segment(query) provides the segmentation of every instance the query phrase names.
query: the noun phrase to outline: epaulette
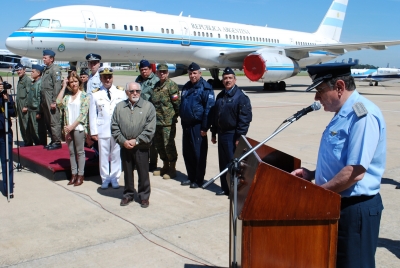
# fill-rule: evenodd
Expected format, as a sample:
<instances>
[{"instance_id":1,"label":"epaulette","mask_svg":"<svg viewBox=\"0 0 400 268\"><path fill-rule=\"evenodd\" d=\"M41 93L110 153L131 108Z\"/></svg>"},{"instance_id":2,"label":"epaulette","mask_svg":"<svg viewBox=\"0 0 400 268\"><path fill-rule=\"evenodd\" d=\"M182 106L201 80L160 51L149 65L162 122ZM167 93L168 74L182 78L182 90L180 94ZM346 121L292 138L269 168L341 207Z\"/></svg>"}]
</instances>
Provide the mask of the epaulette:
<instances>
[{"instance_id":1,"label":"epaulette","mask_svg":"<svg viewBox=\"0 0 400 268\"><path fill-rule=\"evenodd\" d=\"M101 89L99 88L95 88L94 91L93 89L91 93L95 93L99 91Z\"/></svg>"},{"instance_id":2,"label":"epaulette","mask_svg":"<svg viewBox=\"0 0 400 268\"><path fill-rule=\"evenodd\" d=\"M123 92L124 88L125 87L120 86L117 86L116 87L118 90L122 90Z\"/></svg>"},{"instance_id":3,"label":"epaulette","mask_svg":"<svg viewBox=\"0 0 400 268\"><path fill-rule=\"evenodd\" d=\"M248 97L245 91L241 89L240 89L244 95Z\"/></svg>"},{"instance_id":4,"label":"epaulette","mask_svg":"<svg viewBox=\"0 0 400 268\"><path fill-rule=\"evenodd\" d=\"M357 116L357 117L361 117L366 115L367 113L368 115L368 110L367 110L362 102L358 102L354 103L352 107Z\"/></svg>"}]
</instances>

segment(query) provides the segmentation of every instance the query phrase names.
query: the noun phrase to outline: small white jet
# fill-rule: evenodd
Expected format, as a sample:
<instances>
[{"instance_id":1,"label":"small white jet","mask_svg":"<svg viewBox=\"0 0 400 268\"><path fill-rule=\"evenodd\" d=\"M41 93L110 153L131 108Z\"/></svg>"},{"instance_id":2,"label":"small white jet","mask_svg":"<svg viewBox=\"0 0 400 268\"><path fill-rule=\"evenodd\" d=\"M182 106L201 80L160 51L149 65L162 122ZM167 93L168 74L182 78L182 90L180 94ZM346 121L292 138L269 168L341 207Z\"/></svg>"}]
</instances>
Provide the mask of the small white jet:
<instances>
[{"instance_id":1,"label":"small white jet","mask_svg":"<svg viewBox=\"0 0 400 268\"><path fill-rule=\"evenodd\" d=\"M400 40L379 42L351 43L339 43L348 0L334 0L328 10L316 32L312 33L302 32L197 18L163 14L106 7L81 5L65 6L45 10L30 18L25 26L12 33L6 40L7 48L18 55L35 58L41 58L43 49L55 50L57 60L73 62L84 61L86 55L91 52L100 54L104 62L138 62L143 58L155 63L172 63L175 67L174 76L186 73L187 67L191 62L197 62L201 67L209 69L214 81L214 85L219 84L219 70L227 66L237 69L243 69L246 77L252 81L264 83L264 89L285 89L286 85L283 80L296 75L305 66L329 61L347 52L368 48L383 51L388 46L400 44Z\"/></svg>"},{"instance_id":2,"label":"small white jet","mask_svg":"<svg viewBox=\"0 0 400 268\"><path fill-rule=\"evenodd\" d=\"M396 68L380 68L376 69L352 69L352 76L353 76L355 80L362 81L368 81L370 86L374 86L372 85L378 86L379 82L391 81L392 82L400 82L400 69Z\"/></svg>"}]
</instances>

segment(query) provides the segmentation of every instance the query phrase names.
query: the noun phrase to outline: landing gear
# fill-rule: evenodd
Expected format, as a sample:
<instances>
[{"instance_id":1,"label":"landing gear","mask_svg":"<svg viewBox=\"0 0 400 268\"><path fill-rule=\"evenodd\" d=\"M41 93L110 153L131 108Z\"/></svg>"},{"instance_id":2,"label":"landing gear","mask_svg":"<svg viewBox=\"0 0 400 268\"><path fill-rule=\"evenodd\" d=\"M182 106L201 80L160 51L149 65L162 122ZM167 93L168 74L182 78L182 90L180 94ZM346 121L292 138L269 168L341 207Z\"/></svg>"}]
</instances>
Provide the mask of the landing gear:
<instances>
[{"instance_id":1,"label":"landing gear","mask_svg":"<svg viewBox=\"0 0 400 268\"><path fill-rule=\"evenodd\" d=\"M378 86L378 81L375 81L373 84L372 80L369 84L369 86Z\"/></svg>"},{"instance_id":2,"label":"landing gear","mask_svg":"<svg viewBox=\"0 0 400 268\"><path fill-rule=\"evenodd\" d=\"M269 83L264 83L263 90L266 91L285 91L286 89L286 83L283 81L279 81L281 82Z\"/></svg>"},{"instance_id":3,"label":"landing gear","mask_svg":"<svg viewBox=\"0 0 400 268\"><path fill-rule=\"evenodd\" d=\"M224 87L221 80L219 78L219 69L217 68L213 69L209 69L210 73L213 78L214 79L210 79L206 81L212 85L214 89L219 88L224 88Z\"/></svg>"},{"instance_id":4,"label":"landing gear","mask_svg":"<svg viewBox=\"0 0 400 268\"><path fill-rule=\"evenodd\" d=\"M374 85L374 86L378 86L378 81L376 81Z\"/></svg>"}]
</instances>

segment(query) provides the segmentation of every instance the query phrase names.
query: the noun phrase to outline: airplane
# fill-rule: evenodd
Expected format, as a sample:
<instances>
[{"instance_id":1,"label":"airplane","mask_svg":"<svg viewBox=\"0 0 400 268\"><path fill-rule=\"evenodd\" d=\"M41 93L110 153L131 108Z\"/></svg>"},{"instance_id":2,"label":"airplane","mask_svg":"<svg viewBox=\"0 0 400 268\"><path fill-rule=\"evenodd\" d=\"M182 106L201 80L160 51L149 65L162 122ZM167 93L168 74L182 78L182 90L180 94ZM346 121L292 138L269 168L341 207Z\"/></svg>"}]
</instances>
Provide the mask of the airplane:
<instances>
[{"instance_id":1,"label":"airplane","mask_svg":"<svg viewBox=\"0 0 400 268\"><path fill-rule=\"evenodd\" d=\"M362 81L368 81L370 86L374 86L372 85L378 86L379 82L389 81L396 82L400 82L400 69L394 68L380 68L376 69L353 69L351 70L351 74L354 78L355 80Z\"/></svg>"},{"instance_id":2,"label":"airplane","mask_svg":"<svg viewBox=\"0 0 400 268\"><path fill-rule=\"evenodd\" d=\"M9 67L13 68L16 64L20 63L26 67L27 68L31 69L33 63L34 64L38 64L38 60L36 59L25 57L20 57L20 56L13 53L8 50L2 49L0 49L0 66L3 67L7 68Z\"/></svg>"},{"instance_id":3,"label":"airplane","mask_svg":"<svg viewBox=\"0 0 400 268\"><path fill-rule=\"evenodd\" d=\"M333 0L326 14L316 32L310 33L212 20L201 19L197 18L163 14L146 11L139 11L107 7L83 5L62 6L45 10L31 17L25 25L11 34L6 41L7 48L19 55L36 58L40 58L44 49L56 51L56 59L68 61L73 65L84 60L87 53L96 53L102 55L102 60L109 62L138 62L142 59L146 59L154 63L174 63L177 68L173 75L181 75L187 73L187 66L194 61L211 72L213 86L220 85L219 70L228 66L234 69L242 69L249 80L264 83L264 90L284 90L286 86L285 79L297 75L305 66L329 61L349 51L365 49L384 50L389 46L400 44L400 40L379 42L343 43L339 42L346 11L348 0Z\"/></svg>"}]
</instances>

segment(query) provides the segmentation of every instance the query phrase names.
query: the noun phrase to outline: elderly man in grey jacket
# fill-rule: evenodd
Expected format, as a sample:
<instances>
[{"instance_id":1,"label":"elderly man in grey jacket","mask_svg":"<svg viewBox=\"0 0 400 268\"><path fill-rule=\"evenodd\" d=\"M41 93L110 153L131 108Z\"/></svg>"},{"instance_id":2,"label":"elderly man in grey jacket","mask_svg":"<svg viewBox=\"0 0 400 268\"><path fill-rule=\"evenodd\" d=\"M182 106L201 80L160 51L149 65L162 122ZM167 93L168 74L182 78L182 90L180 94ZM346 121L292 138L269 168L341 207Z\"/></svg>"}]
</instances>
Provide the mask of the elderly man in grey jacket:
<instances>
[{"instance_id":1,"label":"elderly man in grey jacket","mask_svg":"<svg viewBox=\"0 0 400 268\"><path fill-rule=\"evenodd\" d=\"M114 139L121 147L121 158L124 175L125 187L122 199L120 205L125 206L134 200L134 182L133 173L135 166L138 173L138 191L141 207L146 208L149 206L150 186L148 160L149 148L156 129L156 114L154 106L149 102L140 97L141 93L141 85L135 82L127 83L125 91L128 97L128 99L119 103L115 108L112 118L111 132Z\"/></svg>"}]
</instances>

